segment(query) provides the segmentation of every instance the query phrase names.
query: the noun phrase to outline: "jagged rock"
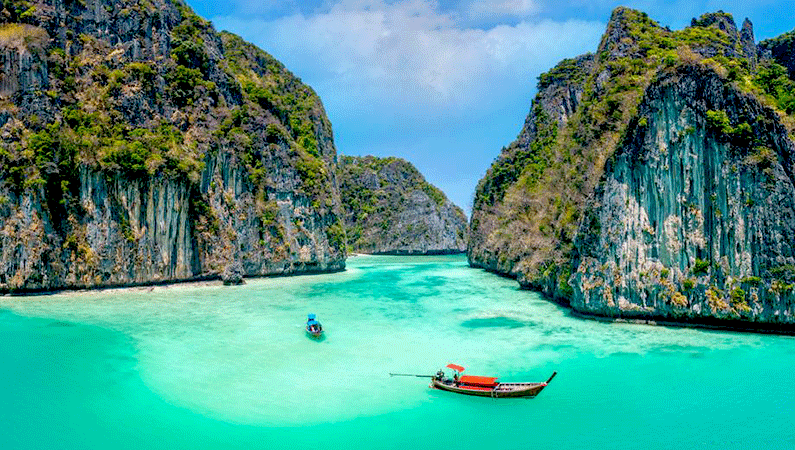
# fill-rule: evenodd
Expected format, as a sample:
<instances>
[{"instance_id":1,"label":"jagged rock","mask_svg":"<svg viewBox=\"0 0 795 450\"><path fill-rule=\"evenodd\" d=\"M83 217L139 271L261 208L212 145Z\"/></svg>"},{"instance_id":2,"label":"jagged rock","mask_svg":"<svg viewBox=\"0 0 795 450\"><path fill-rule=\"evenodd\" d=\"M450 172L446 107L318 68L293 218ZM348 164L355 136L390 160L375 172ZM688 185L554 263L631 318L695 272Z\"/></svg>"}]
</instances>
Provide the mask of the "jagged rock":
<instances>
[{"instance_id":1,"label":"jagged rock","mask_svg":"<svg viewBox=\"0 0 795 450\"><path fill-rule=\"evenodd\" d=\"M344 270L345 250L335 169L337 156L330 124L317 95L267 53L228 33L218 33L180 0L4 1L0 25L0 292L129 285L224 277L228 268L232 277Z\"/></svg>"},{"instance_id":2,"label":"jagged rock","mask_svg":"<svg viewBox=\"0 0 795 450\"><path fill-rule=\"evenodd\" d=\"M236 262L226 266L221 276L224 285L241 285L246 283L243 279L243 273L244 275L242 264Z\"/></svg>"},{"instance_id":3,"label":"jagged rock","mask_svg":"<svg viewBox=\"0 0 795 450\"><path fill-rule=\"evenodd\" d=\"M752 69L756 69L758 58L758 51L754 35L753 26L751 22L747 17L743 22L740 34L740 43L743 53L749 62Z\"/></svg>"},{"instance_id":4,"label":"jagged rock","mask_svg":"<svg viewBox=\"0 0 795 450\"><path fill-rule=\"evenodd\" d=\"M516 277L523 287L540 290L586 314L784 329L795 329L795 176L795 145L792 140L790 91L794 81L781 79L770 66L774 48L780 63L788 62L787 39L765 41L757 51L750 21L746 20L739 32L731 16L720 12L694 19L691 27L677 32L661 27L642 13L619 7L613 14L596 56L564 61L539 79L539 91L520 137L501 153L478 186L472 214L468 255L471 265ZM757 77L755 71L765 69L765 77Z\"/></svg>"},{"instance_id":5,"label":"jagged rock","mask_svg":"<svg viewBox=\"0 0 795 450\"><path fill-rule=\"evenodd\" d=\"M718 29L727 39L713 39L700 46L693 46L693 51L707 58L719 57L740 58L748 62L753 67L756 63L757 53L752 24L746 17L742 25L742 30L738 30L732 15L719 10L718 12L705 14L698 18L691 21L691 27L705 29Z\"/></svg>"},{"instance_id":6,"label":"jagged rock","mask_svg":"<svg viewBox=\"0 0 795 450\"><path fill-rule=\"evenodd\" d=\"M795 158L795 146L789 139L775 112L762 106L756 99L730 88L714 72L698 67L683 67L647 88L638 115L646 119L646 126L629 125L626 142L619 147L585 213L575 246L579 263L570 283L573 288L572 305L576 310L611 316L640 316L694 319L708 317L783 322L790 311L790 296L763 289L753 276L795 263L791 243L795 241L795 189L791 169L780 163ZM752 119L752 132L764 138L765 150L735 142L721 132L711 129L704 111L725 111L734 123ZM725 295L738 289L742 296ZM724 293L711 298L707 291Z\"/></svg>"},{"instance_id":7,"label":"jagged rock","mask_svg":"<svg viewBox=\"0 0 795 450\"><path fill-rule=\"evenodd\" d=\"M737 35L738 31L735 23L733 17L729 14L720 10L714 13L708 13L704 14L697 19L695 18L691 19L691 27L701 27L703 28L714 27L733 37Z\"/></svg>"},{"instance_id":8,"label":"jagged rock","mask_svg":"<svg viewBox=\"0 0 795 450\"><path fill-rule=\"evenodd\" d=\"M790 78L795 78L795 31L791 31L775 38L766 40L759 43L759 50L761 58L770 58L783 66L788 70Z\"/></svg>"},{"instance_id":9,"label":"jagged rock","mask_svg":"<svg viewBox=\"0 0 795 450\"><path fill-rule=\"evenodd\" d=\"M598 53L604 53L608 54L613 58L619 58L633 56L636 48L632 45L633 37L630 26L634 20L633 11L627 8L619 7L613 11L607 25L606 31L602 38L601 42L598 49Z\"/></svg>"},{"instance_id":10,"label":"jagged rock","mask_svg":"<svg viewBox=\"0 0 795 450\"><path fill-rule=\"evenodd\" d=\"M354 252L382 254L440 254L463 253L466 249L467 221L463 211L448 200L441 191L429 184L413 165L404 160L396 158L356 157L344 156L340 161L338 172L349 246Z\"/></svg>"}]
</instances>

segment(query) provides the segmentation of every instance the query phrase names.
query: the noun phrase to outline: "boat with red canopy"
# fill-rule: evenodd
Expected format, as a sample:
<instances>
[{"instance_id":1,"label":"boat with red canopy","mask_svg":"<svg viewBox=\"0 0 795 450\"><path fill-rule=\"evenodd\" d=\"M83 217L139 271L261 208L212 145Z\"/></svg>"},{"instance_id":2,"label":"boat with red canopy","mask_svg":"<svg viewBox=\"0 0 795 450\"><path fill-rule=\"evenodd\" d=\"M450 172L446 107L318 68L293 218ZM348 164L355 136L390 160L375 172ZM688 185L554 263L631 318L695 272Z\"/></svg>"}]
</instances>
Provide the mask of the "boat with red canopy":
<instances>
[{"instance_id":1,"label":"boat with red canopy","mask_svg":"<svg viewBox=\"0 0 795 450\"><path fill-rule=\"evenodd\" d=\"M445 367L454 370L453 378L446 377L443 370L439 371L433 378L429 387L461 394L496 398L519 397L534 397L542 391L556 375L555 371L546 382L499 383L497 377L491 377L463 375L464 367L454 364L449 364Z\"/></svg>"}]
</instances>

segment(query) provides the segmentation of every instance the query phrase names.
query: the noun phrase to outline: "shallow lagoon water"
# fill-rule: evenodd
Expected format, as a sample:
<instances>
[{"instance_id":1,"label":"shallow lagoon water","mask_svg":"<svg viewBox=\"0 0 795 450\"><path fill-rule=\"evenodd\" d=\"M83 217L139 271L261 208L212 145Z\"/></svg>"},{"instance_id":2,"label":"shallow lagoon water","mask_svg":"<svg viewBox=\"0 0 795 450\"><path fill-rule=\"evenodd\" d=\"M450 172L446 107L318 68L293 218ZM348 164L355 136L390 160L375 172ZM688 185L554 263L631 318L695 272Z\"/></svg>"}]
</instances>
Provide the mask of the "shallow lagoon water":
<instances>
[{"instance_id":1,"label":"shallow lagoon water","mask_svg":"<svg viewBox=\"0 0 795 450\"><path fill-rule=\"evenodd\" d=\"M467 266L464 256L394 257L361 256L349 259L346 273L250 280L246 286L190 285L0 299L0 449L125 448L177 449L321 447L359 449L490 448L622 449L795 449L795 374L795 339L788 337L597 322L570 317L567 310L519 288L514 282ZM498 400L460 396L427 388L427 378L389 378L388 372L431 374L450 361L464 365L470 374L499 375L503 381L544 381L555 369L560 374L538 398ZM315 312L327 331L324 340L314 341L304 334L303 323L306 313Z\"/></svg>"}]
</instances>

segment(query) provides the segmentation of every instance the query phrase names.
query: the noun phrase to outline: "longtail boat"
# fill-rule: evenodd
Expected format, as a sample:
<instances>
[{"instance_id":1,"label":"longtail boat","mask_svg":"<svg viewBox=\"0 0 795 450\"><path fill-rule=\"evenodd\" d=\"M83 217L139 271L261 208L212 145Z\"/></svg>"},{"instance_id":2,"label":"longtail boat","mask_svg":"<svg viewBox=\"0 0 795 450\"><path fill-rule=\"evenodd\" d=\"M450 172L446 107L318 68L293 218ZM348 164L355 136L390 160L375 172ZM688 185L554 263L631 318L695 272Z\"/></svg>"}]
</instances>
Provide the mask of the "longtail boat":
<instances>
[{"instance_id":1,"label":"longtail boat","mask_svg":"<svg viewBox=\"0 0 795 450\"><path fill-rule=\"evenodd\" d=\"M315 338L319 338L322 336L323 330L322 326L319 321L316 320L316 314L308 314L308 317L306 327L306 332Z\"/></svg>"},{"instance_id":2,"label":"longtail boat","mask_svg":"<svg viewBox=\"0 0 795 450\"><path fill-rule=\"evenodd\" d=\"M454 378L445 377L443 369L433 376L430 387L451 392L468 395L497 398L524 397L535 397L547 386L556 375L555 371L546 382L499 383L497 377L490 377L463 375L459 376L465 369L461 366L449 363L446 367L455 370Z\"/></svg>"}]
</instances>

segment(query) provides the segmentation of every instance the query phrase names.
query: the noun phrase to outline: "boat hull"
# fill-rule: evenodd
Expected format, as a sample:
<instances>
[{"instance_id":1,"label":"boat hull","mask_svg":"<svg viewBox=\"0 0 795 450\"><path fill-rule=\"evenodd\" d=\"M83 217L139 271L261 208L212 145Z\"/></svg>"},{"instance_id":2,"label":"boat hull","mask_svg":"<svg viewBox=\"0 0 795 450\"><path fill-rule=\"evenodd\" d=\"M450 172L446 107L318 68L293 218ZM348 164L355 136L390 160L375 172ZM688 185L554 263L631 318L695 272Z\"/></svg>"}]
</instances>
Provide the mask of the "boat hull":
<instances>
[{"instance_id":1,"label":"boat hull","mask_svg":"<svg viewBox=\"0 0 795 450\"><path fill-rule=\"evenodd\" d=\"M310 329L308 328L306 328L306 332L309 336L318 339L316 338L321 338L323 334L323 331L321 330L316 332L308 330Z\"/></svg>"},{"instance_id":2,"label":"boat hull","mask_svg":"<svg viewBox=\"0 0 795 450\"><path fill-rule=\"evenodd\" d=\"M451 382L444 382L434 379L431 383L430 387L460 394L485 397L498 398L532 398L538 395L547 385L547 383L501 383L493 388L456 385Z\"/></svg>"}]
</instances>

